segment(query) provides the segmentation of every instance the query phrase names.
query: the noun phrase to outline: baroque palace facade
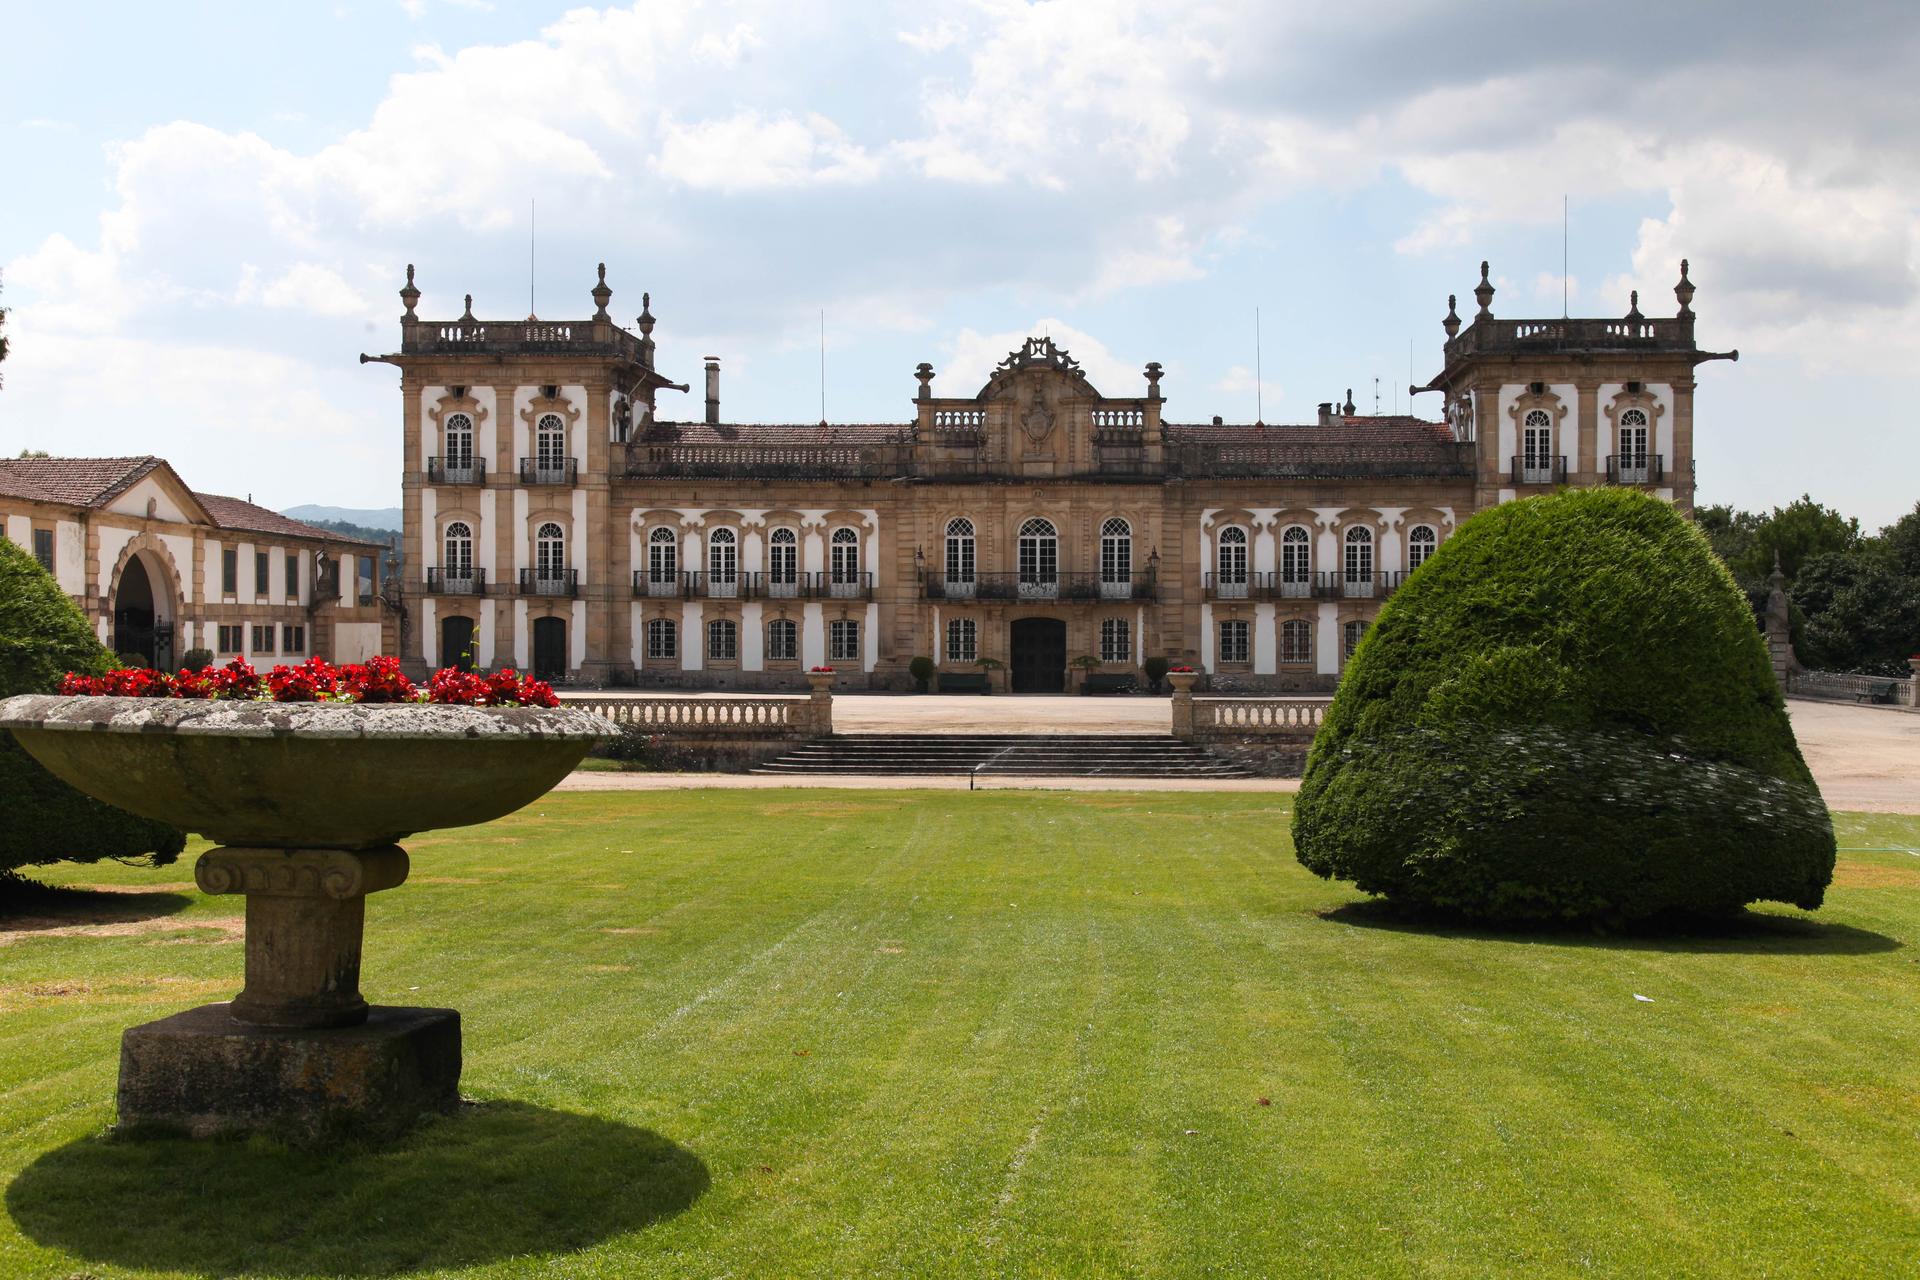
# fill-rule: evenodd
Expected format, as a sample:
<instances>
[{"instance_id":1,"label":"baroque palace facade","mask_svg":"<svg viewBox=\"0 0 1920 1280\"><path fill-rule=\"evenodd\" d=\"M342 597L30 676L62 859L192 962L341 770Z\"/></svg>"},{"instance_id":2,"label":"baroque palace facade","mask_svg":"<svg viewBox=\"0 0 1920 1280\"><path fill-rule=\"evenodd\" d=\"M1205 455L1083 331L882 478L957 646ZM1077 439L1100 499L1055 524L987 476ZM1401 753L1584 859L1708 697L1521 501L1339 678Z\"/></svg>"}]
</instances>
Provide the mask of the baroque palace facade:
<instances>
[{"instance_id":1,"label":"baroque palace facade","mask_svg":"<svg viewBox=\"0 0 1920 1280\"><path fill-rule=\"evenodd\" d=\"M1304 425L1183 423L1167 418L1160 365L1147 364L1136 396L1095 388L1069 353L1040 338L1011 353L975 394L940 397L923 362L910 421L880 424L745 424L722 419L718 361L706 360L704 419L674 422L660 413L659 392L689 390L659 372L648 297L633 332L614 324L603 265L586 321L493 321L421 319L409 266L399 352L360 358L401 369L405 523L404 655L417 669L463 660L596 684L745 689L801 688L806 668L831 664L844 687L907 688L910 658L926 655L944 672L989 673L996 689L1061 691L1093 657L1102 673L1136 671L1150 654L1205 670L1217 689L1328 690L1381 603L1464 518L1483 507L1561 485L1633 484L1692 510L1695 366L1724 356L1698 349L1685 262L1673 317L1604 319L1499 320L1483 262L1475 315L1463 322L1450 297L1441 370L1421 391L1437 394L1442 419L1357 415L1350 397Z\"/></svg>"}]
</instances>

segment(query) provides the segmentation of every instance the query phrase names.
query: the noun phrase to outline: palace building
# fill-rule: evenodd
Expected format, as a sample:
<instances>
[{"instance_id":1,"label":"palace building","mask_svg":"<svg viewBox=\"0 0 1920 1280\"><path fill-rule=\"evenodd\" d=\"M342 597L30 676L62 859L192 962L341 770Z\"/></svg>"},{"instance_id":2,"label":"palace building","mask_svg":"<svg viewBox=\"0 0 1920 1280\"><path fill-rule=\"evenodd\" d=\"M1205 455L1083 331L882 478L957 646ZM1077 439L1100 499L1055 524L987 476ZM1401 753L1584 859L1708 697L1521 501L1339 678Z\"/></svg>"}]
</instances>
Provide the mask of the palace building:
<instances>
[{"instance_id":1,"label":"palace building","mask_svg":"<svg viewBox=\"0 0 1920 1280\"><path fill-rule=\"evenodd\" d=\"M981 388L940 396L931 364L918 365L911 416L897 423L735 423L722 414L718 360L705 359L705 415L674 421L660 394L689 390L660 371L648 296L632 332L614 323L603 265L585 321L493 321L421 319L409 266L399 352L361 358L401 369L407 576L403 652L417 669L462 658L588 683L723 689L799 689L807 668L830 664L848 688L908 688L910 659L926 655L943 673L989 673L996 689L1066 690L1083 670L1135 672L1150 654L1207 671L1215 689L1329 690L1381 603L1464 518L1486 506L1563 485L1634 484L1692 510L1695 366L1724 356L1698 349L1685 262L1673 317L1604 319L1499 319L1484 262L1474 315L1463 321L1450 297L1440 371L1427 383L1439 419L1356 414L1350 395L1305 424L1183 422L1169 416L1161 365L1148 363L1137 388L1095 387L1070 353L1039 337L1009 354Z\"/></svg>"},{"instance_id":2,"label":"palace building","mask_svg":"<svg viewBox=\"0 0 1920 1280\"><path fill-rule=\"evenodd\" d=\"M241 656L262 670L278 663L296 664L315 654L339 662L356 662L383 652L383 608L378 577L381 546L308 525L239 499L191 491L163 458L0 458L0 534L31 552L91 621L101 642L117 654L139 657L152 667L174 670L192 648L208 649L218 663Z\"/></svg>"}]
</instances>

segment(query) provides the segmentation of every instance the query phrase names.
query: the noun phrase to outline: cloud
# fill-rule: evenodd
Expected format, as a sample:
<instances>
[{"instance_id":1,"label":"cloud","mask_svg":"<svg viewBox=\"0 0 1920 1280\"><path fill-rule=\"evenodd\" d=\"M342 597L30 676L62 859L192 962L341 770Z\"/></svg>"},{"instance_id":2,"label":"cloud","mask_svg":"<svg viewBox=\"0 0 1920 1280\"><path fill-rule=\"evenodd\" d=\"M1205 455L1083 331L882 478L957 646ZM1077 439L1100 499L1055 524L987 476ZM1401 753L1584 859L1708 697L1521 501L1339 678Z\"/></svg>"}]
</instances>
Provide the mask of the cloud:
<instances>
[{"instance_id":1,"label":"cloud","mask_svg":"<svg viewBox=\"0 0 1920 1280\"><path fill-rule=\"evenodd\" d=\"M746 110L727 118L684 125L667 118L661 126L661 149L654 168L665 178L696 189L729 192L798 186L816 182L853 183L871 182L880 172L880 163L848 140L839 128L823 116L811 115L803 119L765 117Z\"/></svg>"},{"instance_id":2,"label":"cloud","mask_svg":"<svg viewBox=\"0 0 1920 1280\"><path fill-rule=\"evenodd\" d=\"M948 353L946 367L937 372L942 379L937 394L952 396L972 396L985 384L995 367L1031 337L1047 337L1078 361L1089 380L1104 396L1121 397L1145 395L1144 363L1118 357L1099 339L1054 317L1041 317L1026 329L983 334L969 328L961 329L945 347Z\"/></svg>"}]
</instances>

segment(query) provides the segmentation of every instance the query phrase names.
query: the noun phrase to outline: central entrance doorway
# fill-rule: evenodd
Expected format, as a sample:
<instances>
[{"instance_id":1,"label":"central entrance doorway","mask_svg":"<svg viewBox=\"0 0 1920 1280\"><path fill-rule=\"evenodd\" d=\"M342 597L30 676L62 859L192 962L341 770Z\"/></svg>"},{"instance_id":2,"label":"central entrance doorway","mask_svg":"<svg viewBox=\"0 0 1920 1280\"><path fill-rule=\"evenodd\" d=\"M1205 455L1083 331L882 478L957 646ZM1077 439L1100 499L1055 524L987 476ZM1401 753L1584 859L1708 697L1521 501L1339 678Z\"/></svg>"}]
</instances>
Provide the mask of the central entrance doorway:
<instances>
[{"instance_id":1,"label":"central entrance doorway","mask_svg":"<svg viewBox=\"0 0 1920 1280\"><path fill-rule=\"evenodd\" d=\"M171 670L173 665L173 627L165 616L170 601L165 578L157 580L148 570L144 555L136 554L126 562L114 599L112 637L114 653L141 657L151 668Z\"/></svg>"},{"instance_id":2,"label":"central entrance doorway","mask_svg":"<svg viewBox=\"0 0 1920 1280\"><path fill-rule=\"evenodd\" d=\"M543 681L564 679L567 672L567 624L562 618L544 617L533 620L532 639L533 675Z\"/></svg>"},{"instance_id":3,"label":"central entrance doorway","mask_svg":"<svg viewBox=\"0 0 1920 1280\"><path fill-rule=\"evenodd\" d=\"M1035 617L1014 620L1011 625L1011 690L1016 693L1060 693L1065 691L1067 647L1065 622L1059 619Z\"/></svg>"}]
</instances>

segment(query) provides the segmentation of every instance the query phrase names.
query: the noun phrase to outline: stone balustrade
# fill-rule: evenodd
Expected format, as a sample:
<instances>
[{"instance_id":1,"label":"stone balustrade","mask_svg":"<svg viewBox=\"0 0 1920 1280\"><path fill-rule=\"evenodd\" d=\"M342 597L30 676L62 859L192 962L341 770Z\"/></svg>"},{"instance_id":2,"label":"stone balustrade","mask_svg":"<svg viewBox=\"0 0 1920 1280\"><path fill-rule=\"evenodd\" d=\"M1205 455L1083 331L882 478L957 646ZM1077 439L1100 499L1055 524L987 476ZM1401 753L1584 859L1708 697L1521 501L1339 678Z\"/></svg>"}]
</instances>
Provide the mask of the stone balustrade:
<instances>
[{"instance_id":1,"label":"stone balustrade","mask_svg":"<svg viewBox=\"0 0 1920 1280\"><path fill-rule=\"evenodd\" d=\"M1786 678L1786 693L1795 697L1911 707L1920 706L1920 671L1912 678L1899 678L1799 669L1790 671Z\"/></svg>"},{"instance_id":2,"label":"stone balustrade","mask_svg":"<svg viewBox=\"0 0 1920 1280\"><path fill-rule=\"evenodd\" d=\"M1325 699L1258 697L1254 698L1198 698L1193 700L1193 727L1196 736L1203 738L1212 734L1241 736L1271 734L1277 735L1310 736L1321 724L1330 702Z\"/></svg>"},{"instance_id":3,"label":"stone balustrade","mask_svg":"<svg viewBox=\"0 0 1920 1280\"><path fill-rule=\"evenodd\" d=\"M670 735L707 737L734 736L745 738L808 737L831 731L830 694L813 697L741 697L696 698L561 695L565 706L589 711L617 723ZM823 711L819 704L824 697L828 703L822 728Z\"/></svg>"}]
</instances>

